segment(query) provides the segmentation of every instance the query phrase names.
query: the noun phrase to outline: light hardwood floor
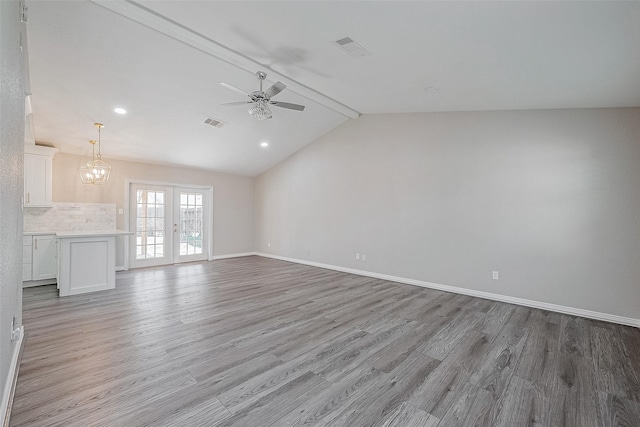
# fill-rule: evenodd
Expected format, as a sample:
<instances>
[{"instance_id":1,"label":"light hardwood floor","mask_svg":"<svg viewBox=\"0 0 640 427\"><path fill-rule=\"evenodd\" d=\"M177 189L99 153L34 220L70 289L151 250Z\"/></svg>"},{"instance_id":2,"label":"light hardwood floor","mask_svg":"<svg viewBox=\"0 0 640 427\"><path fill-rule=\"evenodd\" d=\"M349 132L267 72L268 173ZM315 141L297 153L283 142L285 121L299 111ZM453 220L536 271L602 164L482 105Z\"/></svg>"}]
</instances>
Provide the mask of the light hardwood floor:
<instances>
[{"instance_id":1,"label":"light hardwood floor","mask_svg":"<svg viewBox=\"0 0 640 427\"><path fill-rule=\"evenodd\" d=\"M116 290L59 298L54 286L24 289L24 323L28 336L22 361L11 420L11 426L377 426L640 426L640 330L581 318L268 259L251 257L118 272Z\"/></svg>"}]
</instances>

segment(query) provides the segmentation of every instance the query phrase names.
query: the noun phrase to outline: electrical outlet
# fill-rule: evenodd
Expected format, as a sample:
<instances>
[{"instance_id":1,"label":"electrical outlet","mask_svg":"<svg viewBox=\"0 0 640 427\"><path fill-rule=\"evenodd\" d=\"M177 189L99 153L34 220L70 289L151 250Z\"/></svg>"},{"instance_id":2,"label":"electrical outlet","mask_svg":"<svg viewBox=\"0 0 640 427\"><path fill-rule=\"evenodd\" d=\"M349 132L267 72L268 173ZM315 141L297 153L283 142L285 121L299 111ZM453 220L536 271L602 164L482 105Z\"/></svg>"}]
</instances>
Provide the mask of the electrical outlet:
<instances>
[{"instance_id":1,"label":"electrical outlet","mask_svg":"<svg viewBox=\"0 0 640 427\"><path fill-rule=\"evenodd\" d=\"M361 260L364 261L366 261L366 255L364 254L362 254Z\"/></svg>"},{"instance_id":2,"label":"electrical outlet","mask_svg":"<svg viewBox=\"0 0 640 427\"><path fill-rule=\"evenodd\" d=\"M355 254L355 259L358 260L360 260L360 254L358 253Z\"/></svg>"},{"instance_id":3,"label":"electrical outlet","mask_svg":"<svg viewBox=\"0 0 640 427\"><path fill-rule=\"evenodd\" d=\"M499 272L497 271L493 271L492 274L492 279L495 280L499 280Z\"/></svg>"}]
</instances>

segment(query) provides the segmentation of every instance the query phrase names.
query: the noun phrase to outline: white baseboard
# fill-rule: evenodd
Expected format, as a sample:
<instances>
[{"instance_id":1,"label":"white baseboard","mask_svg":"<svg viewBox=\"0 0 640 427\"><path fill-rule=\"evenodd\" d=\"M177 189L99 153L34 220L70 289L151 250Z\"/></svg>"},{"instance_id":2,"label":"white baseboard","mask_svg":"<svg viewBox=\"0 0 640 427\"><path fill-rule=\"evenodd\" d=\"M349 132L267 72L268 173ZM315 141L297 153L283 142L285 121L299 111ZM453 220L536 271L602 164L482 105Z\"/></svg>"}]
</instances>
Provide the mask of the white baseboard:
<instances>
[{"instance_id":1,"label":"white baseboard","mask_svg":"<svg viewBox=\"0 0 640 427\"><path fill-rule=\"evenodd\" d=\"M632 318L549 303L481 291L417 280L349 268L309 261L257 252L254 255L323 268L358 275L381 279L396 282L444 291L524 306L571 315L614 323L640 328L640 319Z\"/></svg>"},{"instance_id":2,"label":"white baseboard","mask_svg":"<svg viewBox=\"0 0 640 427\"><path fill-rule=\"evenodd\" d=\"M0 405L0 421L2 422L2 426L7 427L9 426L10 413L13 400L19 367L24 341L24 327L22 325L20 331L20 337L14 347L14 351L6 380Z\"/></svg>"},{"instance_id":3,"label":"white baseboard","mask_svg":"<svg viewBox=\"0 0 640 427\"><path fill-rule=\"evenodd\" d=\"M247 252L243 253L239 253L231 254L219 255L213 256L209 258L209 261L224 259L242 257L257 255L257 253L255 252Z\"/></svg>"}]
</instances>

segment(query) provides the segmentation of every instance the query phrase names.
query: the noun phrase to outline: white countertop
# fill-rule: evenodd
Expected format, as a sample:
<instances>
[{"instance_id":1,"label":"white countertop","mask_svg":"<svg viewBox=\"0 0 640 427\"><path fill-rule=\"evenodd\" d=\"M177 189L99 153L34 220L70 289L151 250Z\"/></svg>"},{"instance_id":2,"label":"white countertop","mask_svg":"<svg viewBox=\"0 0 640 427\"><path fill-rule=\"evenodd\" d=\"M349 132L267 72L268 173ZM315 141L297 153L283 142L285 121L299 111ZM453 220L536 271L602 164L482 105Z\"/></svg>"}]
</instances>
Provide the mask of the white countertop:
<instances>
[{"instance_id":1,"label":"white countertop","mask_svg":"<svg viewBox=\"0 0 640 427\"><path fill-rule=\"evenodd\" d=\"M67 238L90 237L102 237L107 236L130 235L134 233L129 231L117 230L108 230L86 231L25 231L23 235L55 235L59 238Z\"/></svg>"}]
</instances>

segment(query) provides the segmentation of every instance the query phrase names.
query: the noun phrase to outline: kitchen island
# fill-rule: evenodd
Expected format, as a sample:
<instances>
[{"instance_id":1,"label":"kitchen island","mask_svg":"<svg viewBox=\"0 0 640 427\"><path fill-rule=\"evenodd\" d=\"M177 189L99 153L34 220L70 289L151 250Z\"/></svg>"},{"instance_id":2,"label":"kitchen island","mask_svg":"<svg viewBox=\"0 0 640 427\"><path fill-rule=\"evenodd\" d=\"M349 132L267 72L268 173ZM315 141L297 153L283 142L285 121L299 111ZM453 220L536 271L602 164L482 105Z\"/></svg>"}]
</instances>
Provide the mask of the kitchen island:
<instances>
[{"instance_id":1,"label":"kitchen island","mask_svg":"<svg viewBox=\"0 0 640 427\"><path fill-rule=\"evenodd\" d=\"M72 231L56 232L58 243L58 287L60 296L67 296L115 288L115 261L116 253L115 242L116 236L133 234L129 232L120 230L111 230L109 231Z\"/></svg>"}]
</instances>

